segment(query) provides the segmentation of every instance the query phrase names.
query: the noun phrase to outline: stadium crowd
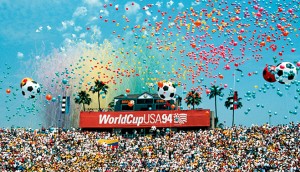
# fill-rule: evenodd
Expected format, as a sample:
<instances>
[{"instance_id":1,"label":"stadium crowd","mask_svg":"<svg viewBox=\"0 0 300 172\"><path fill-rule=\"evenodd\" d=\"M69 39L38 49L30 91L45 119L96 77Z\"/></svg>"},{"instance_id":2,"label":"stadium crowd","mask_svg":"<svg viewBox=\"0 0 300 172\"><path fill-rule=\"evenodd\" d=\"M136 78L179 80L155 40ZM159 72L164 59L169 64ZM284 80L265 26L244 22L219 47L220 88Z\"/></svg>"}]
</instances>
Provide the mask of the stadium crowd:
<instances>
[{"instance_id":1,"label":"stadium crowd","mask_svg":"<svg viewBox=\"0 0 300 172\"><path fill-rule=\"evenodd\" d=\"M120 171L132 172L139 171L155 171L159 172L174 171L213 171L240 171L299 171L300 167L300 124L289 123L289 125L269 126L268 125L247 127L237 126L229 128L192 131L184 131L156 132L156 135L150 136L141 136L137 132L133 138L126 138L115 133L77 130L60 130L57 132L52 132L47 129L34 130L19 128L21 129L0 129L0 171L103 171L107 172ZM99 144L99 139L118 139L118 147L112 147L105 144Z\"/></svg>"}]
</instances>

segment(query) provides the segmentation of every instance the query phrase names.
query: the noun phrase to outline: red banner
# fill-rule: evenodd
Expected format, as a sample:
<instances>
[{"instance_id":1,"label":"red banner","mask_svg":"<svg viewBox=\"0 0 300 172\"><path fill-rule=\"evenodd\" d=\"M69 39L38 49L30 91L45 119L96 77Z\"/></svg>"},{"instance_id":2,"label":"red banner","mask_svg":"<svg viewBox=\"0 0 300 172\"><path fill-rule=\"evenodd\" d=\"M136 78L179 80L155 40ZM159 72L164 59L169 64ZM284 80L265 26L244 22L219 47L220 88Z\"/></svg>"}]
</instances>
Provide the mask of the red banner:
<instances>
[{"instance_id":1,"label":"red banner","mask_svg":"<svg viewBox=\"0 0 300 172\"><path fill-rule=\"evenodd\" d=\"M165 111L130 111L108 112L80 112L80 127L83 128L149 128L153 126L160 127L210 127L210 110L206 109L200 110L177 110L171 111L173 110Z\"/></svg>"}]
</instances>

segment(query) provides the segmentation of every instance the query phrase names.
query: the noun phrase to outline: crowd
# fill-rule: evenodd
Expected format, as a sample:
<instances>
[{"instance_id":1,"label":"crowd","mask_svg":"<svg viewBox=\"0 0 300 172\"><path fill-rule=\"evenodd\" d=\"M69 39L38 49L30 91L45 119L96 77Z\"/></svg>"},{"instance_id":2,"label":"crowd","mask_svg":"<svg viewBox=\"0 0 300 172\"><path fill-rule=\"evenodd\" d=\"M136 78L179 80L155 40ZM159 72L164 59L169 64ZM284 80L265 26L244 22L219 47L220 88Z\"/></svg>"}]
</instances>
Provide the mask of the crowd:
<instances>
[{"instance_id":1,"label":"crowd","mask_svg":"<svg viewBox=\"0 0 300 172\"><path fill-rule=\"evenodd\" d=\"M142 136L137 133L134 138L128 138L114 133L104 132L73 130L60 130L57 132L52 132L47 129L36 130L22 129L0 129L0 171L103 171L107 172L120 171L132 172L139 171L155 171L159 172L174 171L205 171L209 172L224 171L235 171L239 172L246 171L299 171L300 167L300 124L289 123L289 125L271 126L266 125L249 127L237 126L231 128L190 131L172 131L151 136ZM98 139L118 139L118 147L111 147L106 144L99 144Z\"/></svg>"}]
</instances>

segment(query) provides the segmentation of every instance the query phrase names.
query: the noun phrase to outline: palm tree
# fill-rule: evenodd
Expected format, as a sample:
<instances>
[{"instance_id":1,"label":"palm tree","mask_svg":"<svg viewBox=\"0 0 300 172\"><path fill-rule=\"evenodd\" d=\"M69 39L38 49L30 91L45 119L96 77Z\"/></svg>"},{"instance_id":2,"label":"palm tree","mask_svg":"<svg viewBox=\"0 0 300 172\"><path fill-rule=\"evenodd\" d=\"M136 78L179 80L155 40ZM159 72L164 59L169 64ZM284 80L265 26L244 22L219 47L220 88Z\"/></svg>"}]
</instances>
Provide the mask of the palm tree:
<instances>
[{"instance_id":1,"label":"palm tree","mask_svg":"<svg viewBox=\"0 0 300 172\"><path fill-rule=\"evenodd\" d=\"M188 92L186 96L185 101L187 104L187 106L191 105L193 106L193 110L194 110L194 106L197 105L199 105L202 101L200 100L202 100L200 96L200 93L199 93L194 90L193 90L189 92Z\"/></svg>"},{"instance_id":2,"label":"palm tree","mask_svg":"<svg viewBox=\"0 0 300 172\"><path fill-rule=\"evenodd\" d=\"M215 122L215 126L217 126L218 122L217 107L217 96L222 96L223 94L222 92L224 88L217 86L213 85L210 89L210 93L208 94L209 98L210 99L214 98L215 108L215 115L216 113Z\"/></svg>"},{"instance_id":3,"label":"palm tree","mask_svg":"<svg viewBox=\"0 0 300 172\"><path fill-rule=\"evenodd\" d=\"M100 93L102 90L105 95L107 94L107 89L109 88L104 82L100 81L98 79L94 81L94 83L95 85L90 87L89 91L92 91L93 95L95 93L97 93L98 99L98 105L99 111L101 111L100 104Z\"/></svg>"},{"instance_id":4,"label":"palm tree","mask_svg":"<svg viewBox=\"0 0 300 172\"><path fill-rule=\"evenodd\" d=\"M230 95L229 96L225 102L225 106L228 110L229 107L231 111L232 109L233 115L232 113L233 118L232 123L232 127L234 124L234 113L235 109L239 109L243 106L241 102L241 100L242 98L236 98L236 101L234 101L234 96ZM235 92L236 96L237 97L237 92Z\"/></svg>"},{"instance_id":5,"label":"palm tree","mask_svg":"<svg viewBox=\"0 0 300 172\"><path fill-rule=\"evenodd\" d=\"M77 94L79 95L75 97L75 103L79 104L83 104L83 108L85 112L85 104L90 105L92 101L89 94L85 91L81 91Z\"/></svg>"},{"instance_id":6,"label":"palm tree","mask_svg":"<svg viewBox=\"0 0 300 172\"><path fill-rule=\"evenodd\" d=\"M179 108L182 104L182 97L178 95L176 95L176 103Z\"/></svg>"}]
</instances>

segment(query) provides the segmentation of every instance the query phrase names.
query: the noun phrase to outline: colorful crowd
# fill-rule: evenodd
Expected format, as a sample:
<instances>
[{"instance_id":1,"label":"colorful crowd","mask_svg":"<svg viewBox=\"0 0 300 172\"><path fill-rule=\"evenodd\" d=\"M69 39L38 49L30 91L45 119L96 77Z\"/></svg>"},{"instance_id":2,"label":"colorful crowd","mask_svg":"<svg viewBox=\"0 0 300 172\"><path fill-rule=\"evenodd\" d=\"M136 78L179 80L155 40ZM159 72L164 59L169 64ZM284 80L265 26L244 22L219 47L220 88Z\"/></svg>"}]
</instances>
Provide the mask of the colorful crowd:
<instances>
[{"instance_id":1,"label":"colorful crowd","mask_svg":"<svg viewBox=\"0 0 300 172\"><path fill-rule=\"evenodd\" d=\"M288 171L295 172L300 170L300 124L289 123L289 125L269 126L268 125L247 127L237 126L229 128L204 130L160 132L152 135L142 136L137 132L133 138L129 138L122 136L117 133L90 131L83 131L75 129L67 130L60 130L56 132L51 131L48 129L32 130L28 129L0 129L0 171L102 171L106 172L121 171L131 172L150 171L156 172L179 171L211 172L222 171L226 172L229 171L244 172L253 171ZM106 144L99 143L99 139L118 139L117 147L113 147Z\"/></svg>"}]
</instances>

